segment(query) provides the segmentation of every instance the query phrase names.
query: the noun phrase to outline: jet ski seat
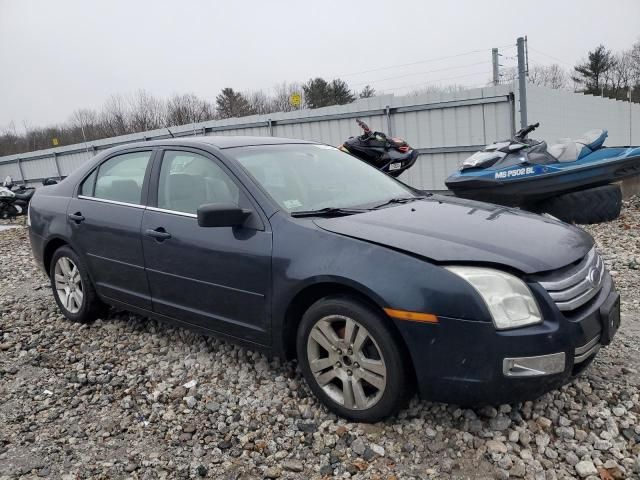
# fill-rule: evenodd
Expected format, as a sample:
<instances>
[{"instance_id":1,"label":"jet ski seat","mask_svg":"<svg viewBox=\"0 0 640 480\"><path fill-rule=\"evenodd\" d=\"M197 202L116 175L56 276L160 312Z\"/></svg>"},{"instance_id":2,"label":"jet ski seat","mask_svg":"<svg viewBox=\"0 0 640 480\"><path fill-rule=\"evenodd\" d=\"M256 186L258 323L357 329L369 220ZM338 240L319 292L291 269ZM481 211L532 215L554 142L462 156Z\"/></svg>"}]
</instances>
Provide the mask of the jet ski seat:
<instances>
[{"instance_id":1,"label":"jet ski seat","mask_svg":"<svg viewBox=\"0 0 640 480\"><path fill-rule=\"evenodd\" d=\"M555 158L560 162L572 162L580 159L602 147L608 134L607 130L601 129L594 129L585 133L579 138L574 140L567 138L558 140L558 143L548 146L547 152Z\"/></svg>"}]
</instances>

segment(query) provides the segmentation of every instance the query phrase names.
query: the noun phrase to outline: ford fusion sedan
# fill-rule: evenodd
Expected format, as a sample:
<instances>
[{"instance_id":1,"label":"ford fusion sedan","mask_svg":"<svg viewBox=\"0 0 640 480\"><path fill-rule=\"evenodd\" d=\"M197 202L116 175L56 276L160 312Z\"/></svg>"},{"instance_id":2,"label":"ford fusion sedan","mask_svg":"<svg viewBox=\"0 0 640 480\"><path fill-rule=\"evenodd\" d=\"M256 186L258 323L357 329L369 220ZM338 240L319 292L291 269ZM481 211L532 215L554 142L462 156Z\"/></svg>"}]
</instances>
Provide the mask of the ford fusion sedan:
<instances>
[{"instance_id":1,"label":"ford fusion sedan","mask_svg":"<svg viewBox=\"0 0 640 480\"><path fill-rule=\"evenodd\" d=\"M619 296L590 236L582 230L555 220L508 208L416 191L348 154L329 146L297 140L251 137L196 137L133 144L107 150L85 163L61 183L38 189L29 208L30 238L34 256L49 277L58 307L70 321L87 322L102 314L107 304L160 320L177 323L297 361L312 392L333 411L353 421L377 421L396 412L416 388L423 398L465 405L529 400L570 380L589 364L601 346L609 344L619 324Z\"/></svg>"}]
</instances>

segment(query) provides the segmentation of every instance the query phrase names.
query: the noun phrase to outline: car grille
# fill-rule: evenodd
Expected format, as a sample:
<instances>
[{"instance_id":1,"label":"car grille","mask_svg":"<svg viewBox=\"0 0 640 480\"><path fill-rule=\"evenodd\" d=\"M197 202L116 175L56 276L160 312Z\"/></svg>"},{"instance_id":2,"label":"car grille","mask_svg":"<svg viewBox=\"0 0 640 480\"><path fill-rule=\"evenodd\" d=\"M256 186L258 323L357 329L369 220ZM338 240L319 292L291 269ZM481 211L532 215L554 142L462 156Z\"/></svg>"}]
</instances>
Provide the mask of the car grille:
<instances>
[{"instance_id":1,"label":"car grille","mask_svg":"<svg viewBox=\"0 0 640 480\"><path fill-rule=\"evenodd\" d=\"M547 291L554 302L559 309L564 312L575 310L585 304L595 296L601 288L605 273L605 269L604 262L593 247L578 265L573 267L569 270L540 282L540 285Z\"/></svg>"}]
</instances>

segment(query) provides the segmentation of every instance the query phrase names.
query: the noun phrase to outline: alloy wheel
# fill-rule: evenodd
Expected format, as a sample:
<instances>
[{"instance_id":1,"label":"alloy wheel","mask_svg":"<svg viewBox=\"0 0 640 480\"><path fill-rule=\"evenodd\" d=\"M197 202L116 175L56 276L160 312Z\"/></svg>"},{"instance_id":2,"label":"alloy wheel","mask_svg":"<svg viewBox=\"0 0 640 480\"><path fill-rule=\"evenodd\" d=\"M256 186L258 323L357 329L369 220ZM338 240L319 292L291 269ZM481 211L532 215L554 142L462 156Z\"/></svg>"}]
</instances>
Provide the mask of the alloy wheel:
<instances>
[{"instance_id":1,"label":"alloy wheel","mask_svg":"<svg viewBox=\"0 0 640 480\"><path fill-rule=\"evenodd\" d=\"M384 393L387 382L387 368L380 348L368 330L362 325L351 318L340 315L330 315L322 318L313 326L307 340L307 357L310 369L317 383L332 400L348 409L363 410L370 408L378 402Z\"/></svg>"},{"instance_id":2,"label":"alloy wheel","mask_svg":"<svg viewBox=\"0 0 640 480\"><path fill-rule=\"evenodd\" d=\"M82 281L78 267L70 258L62 256L58 259L55 265L54 272L54 282L57 293L61 303L68 312L74 314L78 312L82 307L84 294Z\"/></svg>"}]
</instances>

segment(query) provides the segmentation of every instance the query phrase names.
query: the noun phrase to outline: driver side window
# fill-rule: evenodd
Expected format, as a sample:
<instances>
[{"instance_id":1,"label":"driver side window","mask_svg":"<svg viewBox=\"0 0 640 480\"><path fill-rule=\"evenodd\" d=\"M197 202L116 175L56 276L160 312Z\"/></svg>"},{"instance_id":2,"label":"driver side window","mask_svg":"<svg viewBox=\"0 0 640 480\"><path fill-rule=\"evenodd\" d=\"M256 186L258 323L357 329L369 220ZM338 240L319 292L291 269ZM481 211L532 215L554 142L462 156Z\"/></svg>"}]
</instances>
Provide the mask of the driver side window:
<instances>
[{"instance_id":1,"label":"driver side window","mask_svg":"<svg viewBox=\"0 0 640 480\"><path fill-rule=\"evenodd\" d=\"M158 186L158 208L184 213L195 214L201 205L217 203L239 205L240 189L224 170L212 160L206 157L195 153L179 151L165 151L162 161Z\"/></svg>"}]
</instances>

